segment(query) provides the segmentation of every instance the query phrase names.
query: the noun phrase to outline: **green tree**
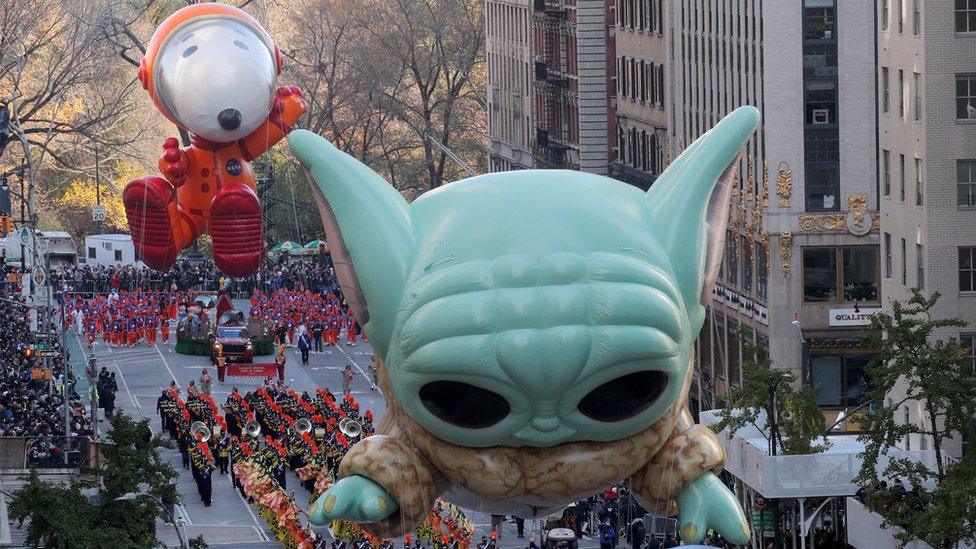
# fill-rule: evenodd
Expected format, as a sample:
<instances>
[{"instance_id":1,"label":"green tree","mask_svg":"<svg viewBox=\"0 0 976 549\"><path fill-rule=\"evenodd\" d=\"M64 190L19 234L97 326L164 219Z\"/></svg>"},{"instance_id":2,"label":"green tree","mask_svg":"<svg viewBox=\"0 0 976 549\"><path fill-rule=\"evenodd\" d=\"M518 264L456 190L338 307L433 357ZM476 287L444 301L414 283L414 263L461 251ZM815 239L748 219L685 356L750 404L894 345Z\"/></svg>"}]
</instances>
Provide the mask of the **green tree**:
<instances>
[{"instance_id":1,"label":"green tree","mask_svg":"<svg viewBox=\"0 0 976 549\"><path fill-rule=\"evenodd\" d=\"M817 404L818 387L795 388L796 379L792 372L775 367L762 344L750 342L740 331L739 335L745 359L742 363L742 386L731 390L726 405L719 413L720 421L715 427L716 431L728 429L730 437L745 426L755 426L772 446L773 440L769 422L765 425L759 426L759 419L764 411L766 418L777 418L775 441L778 454L793 455L821 453L830 447L825 435L824 417Z\"/></svg>"},{"instance_id":2,"label":"green tree","mask_svg":"<svg viewBox=\"0 0 976 549\"><path fill-rule=\"evenodd\" d=\"M148 492L166 502L177 502L179 497L172 483L178 473L159 457L157 450L167 444L159 437L149 437L149 419L134 421L124 414L116 413L111 420L111 443L100 445L105 462L96 469L87 469L93 478L87 480L73 479L66 485L44 482L32 470L25 486L13 494L10 509L11 520L28 521L26 541L31 546L61 548L133 547L152 547L161 545L156 537L155 520L163 511L149 498L138 498L132 501L116 501L118 497L130 492L139 492L139 484L148 484ZM99 504L93 504L82 490L101 486Z\"/></svg>"},{"instance_id":3,"label":"green tree","mask_svg":"<svg viewBox=\"0 0 976 549\"><path fill-rule=\"evenodd\" d=\"M954 463L945 458L945 443L964 432L973 432L976 427L976 380L968 351L956 339L943 337L943 333L968 325L959 318L933 318L932 311L939 299L938 292L927 297L914 288L908 302L892 301L892 314L880 313L872 316L871 329L864 338L864 344L879 351L866 370L874 385L868 396L878 401L862 423L864 431L860 438L865 444L862 467L856 481L867 488L878 486L882 479L906 480L910 488L935 484L934 492L926 493L920 490L886 507L884 511L886 524L900 526L905 531L899 536L903 543L918 538L936 547L952 547L957 540L976 540L976 503L971 496L976 489L976 458L971 457ZM917 460L898 456L893 450L897 443L912 435L924 437L932 442L935 455L935 468L927 467ZM899 411L905 407L922 405L923 417L917 422L898 422ZM876 490L871 496L877 502L887 496Z\"/></svg>"}]
</instances>

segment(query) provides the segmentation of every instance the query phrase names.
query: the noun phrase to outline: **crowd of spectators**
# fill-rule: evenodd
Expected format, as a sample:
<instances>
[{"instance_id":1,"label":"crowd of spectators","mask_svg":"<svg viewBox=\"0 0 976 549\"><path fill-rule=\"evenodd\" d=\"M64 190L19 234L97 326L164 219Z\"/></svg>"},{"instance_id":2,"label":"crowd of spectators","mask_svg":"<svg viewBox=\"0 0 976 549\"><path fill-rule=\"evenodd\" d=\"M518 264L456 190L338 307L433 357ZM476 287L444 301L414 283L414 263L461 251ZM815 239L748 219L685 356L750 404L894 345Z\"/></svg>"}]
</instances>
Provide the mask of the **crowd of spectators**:
<instances>
[{"instance_id":1,"label":"crowd of spectators","mask_svg":"<svg viewBox=\"0 0 976 549\"><path fill-rule=\"evenodd\" d=\"M901 481L896 479L890 484L884 480L877 481L861 488L854 495L871 510L887 517L897 524L901 518L923 510L927 507L930 494L924 491L921 487L916 485L909 491Z\"/></svg>"},{"instance_id":2,"label":"crowd of spectators","mask_svg":"<svg viewBox=\"0 0 976 549\"><path fill-rule=\"evenodd\" d=\"M43 465L48 461L61 462L66 451L71 452L79 442L65 439L65 392L68 396L69 418L70 437L91 435L90 421L86 414L82 398L75 391L76 379L69 371L65 380L65 354L44 358L32 346L37 343L29 330L28 310L20 296L8 291L0 291L0 315L4 320L0 325L0 436L27 437L27 458L32 464ZM61 351L59 341L45 341L52 350Z\"/></svg>"},{"instance_id":3,"label":"crowd of spectators","mask_svg":"<svg viewBox=\"0 0 976 549\"><path fill-rule=\"evenodd\" d=\"M335 287L335 272L325 258L304 258L285 260L262 269L250 277L235 279L227 276L217 270L212 261L198 261L180 260L165 272L156 271L144 266L138 267L133 265L115 266L86 265L70 266L51 274L52 287L70 292L107 294L113 291L132 291L139 289L146 291L214 291L225 289L236 294L249 295L255 288L270 292L280 288L292 289L300 284L315 291L329 291Z\"/></svg>"}]
</instances>

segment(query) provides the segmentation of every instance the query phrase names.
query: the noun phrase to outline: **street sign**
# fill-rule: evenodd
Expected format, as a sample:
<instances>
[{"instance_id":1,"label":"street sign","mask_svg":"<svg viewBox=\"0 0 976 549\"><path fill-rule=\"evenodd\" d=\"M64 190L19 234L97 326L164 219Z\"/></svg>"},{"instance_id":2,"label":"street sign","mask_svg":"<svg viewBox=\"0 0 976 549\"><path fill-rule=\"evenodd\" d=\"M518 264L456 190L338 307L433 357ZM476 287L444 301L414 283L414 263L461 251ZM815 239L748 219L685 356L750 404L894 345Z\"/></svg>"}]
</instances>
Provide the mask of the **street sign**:
<instances>
[{"instance_id":1,"label":"street sign","mask_svg":"<svg viewBox=\"0 0 976 549\"><path fill-rule=\"evenodd\" d=\"M27 244L29 240L30 236L30 232L27 227L23 227L20 232L20 240L22 244Z\"/></svg>"},{"instance_id":2,"label":"street sign","mask_svg":"<svg viewBox=\"0 0 976 549\"><path fill-rule=\"evenodd\" d=\"M98 204L91 206L92 221L97 222L101 222L105 220L106 216L106 210L105 206Z\"/></svg>"},{"instance_id":3,"label":"street sign","mask_svg":"<svg viewBox=\"0 0 976 549\"><path fill-rule=\"evenodd\" d=\"M34 335L35 339L57 339L59 336L59 334L52 332L39 332Z\"/></svg>"},{"instance_id":4,"label":"street sign","mask_svg":"<svg viewBox=\"0 0 976 549\"><path fill-rule=\"evenodd\" d=\"M41 358L56 358L61 356L60 350L50 349L42 350L38 352L37 356Z\"/></svg>"}]
</instances>

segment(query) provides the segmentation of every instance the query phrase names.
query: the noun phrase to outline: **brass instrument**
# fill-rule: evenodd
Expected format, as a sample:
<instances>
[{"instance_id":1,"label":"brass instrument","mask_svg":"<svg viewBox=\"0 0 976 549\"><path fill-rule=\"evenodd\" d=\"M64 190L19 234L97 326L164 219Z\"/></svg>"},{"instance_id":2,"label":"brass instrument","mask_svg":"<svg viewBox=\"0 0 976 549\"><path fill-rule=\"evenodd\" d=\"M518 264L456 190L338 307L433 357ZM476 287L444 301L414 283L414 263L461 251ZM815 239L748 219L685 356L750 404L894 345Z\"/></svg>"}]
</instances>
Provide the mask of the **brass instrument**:
<instances>
[{"instance_id":1,"label":"brass instrument","mask_svg":"<svg viewBox=\"0 0 976 549\"><path fill-rule=\"evenodd\" d=\"M359 422L350 418L344 418L339 423L339 430L346 436L353 439L359 437L362 432L362 426Z\"/></svg>"},{"instance_id":2,"label":"brass instrument","mask_svg":"<svg viewBox=\"0 0 976 549\"><path fill-rule=\"evenodd\" d=\"M200 421L196 421L191 424L190 431L194 440L200 440L203 442L208 442L213 434L206 424Z\"/></svg>"},{"instance_id":3,"label":"brass instrument","mask_svg":"<svg viewBox=\"0 0 976 549\"><path fill-rule=\"evenodd\" d=\"M312 429L312 424L307 418L303 418L295 422L294 428L295 432L299 434L299 435L310 432Z\"/></svg>"},{"instance_id":4,"label":"brass instrument","mask_svg":"<svg viewBox=\"0 0 976 549\"><path fill-rule=\"evenodd\" d=\"M248 435L252 437L256 437L260 434L261 430L260 424L256 421L252 420L245 423L243 431Z\"/></svg>"}]
</instances>

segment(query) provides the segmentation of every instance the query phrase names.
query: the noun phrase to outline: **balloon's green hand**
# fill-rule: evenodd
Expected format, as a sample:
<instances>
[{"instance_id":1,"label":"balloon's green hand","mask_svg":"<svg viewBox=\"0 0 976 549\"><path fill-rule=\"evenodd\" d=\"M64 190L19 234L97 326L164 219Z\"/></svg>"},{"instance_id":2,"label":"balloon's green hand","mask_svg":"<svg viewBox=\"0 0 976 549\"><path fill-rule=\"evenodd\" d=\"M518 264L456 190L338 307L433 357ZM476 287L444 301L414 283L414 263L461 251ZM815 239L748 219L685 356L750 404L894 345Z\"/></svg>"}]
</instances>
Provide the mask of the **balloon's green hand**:
<instances>
[{"instance_id":1,"label":"balloon's green hand","mask_svg":"<svg viewBox=\"0 0 976 549\"><path fill-rule=\"evenodd\" d=\"M325 525L338 518L358 523L375 523L397 512L398 505L385 489L366 477L354 475L343 478L333 485L313 503L308 512L309 521L316 525Z\"/></svg>"},{"instance_id":2,"label":"balloon's green hand","mask_svg":"<svg viewBox=\"0 0 976 549\"><path fill-rule=\"evenodd\" d=\"M708 529L713 529L730 542L739 545L748 543L750 539L750 529L743 513L734 495L717 477L714 473L708 471L683 488L679 495L679 516L681 524L681 538L686 543L700 543Z\"/></svg>"}]
</instances>

